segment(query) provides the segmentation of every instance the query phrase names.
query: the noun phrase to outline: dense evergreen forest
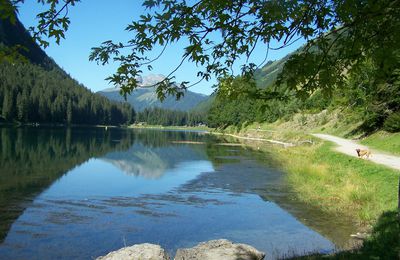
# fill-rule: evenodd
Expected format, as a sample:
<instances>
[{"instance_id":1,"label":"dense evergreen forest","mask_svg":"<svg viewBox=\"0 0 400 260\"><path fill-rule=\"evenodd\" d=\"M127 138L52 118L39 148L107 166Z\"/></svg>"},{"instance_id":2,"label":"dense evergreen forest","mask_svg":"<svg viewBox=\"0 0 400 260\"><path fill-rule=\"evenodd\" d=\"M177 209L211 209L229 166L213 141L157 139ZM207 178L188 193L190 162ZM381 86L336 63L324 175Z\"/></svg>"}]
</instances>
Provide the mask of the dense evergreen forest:
<instances>
[{"instance_id":1,"label":"dense evergreen forest","mask_svg":"<svg viewBox=\"0 0 400 260\"><path fill-rule=\"evenodd\" d=\"M30 123L51 123L74 124L108 124L115 125L133 123L135 114L130 105L111 101L104 97L93 93L73 79L56 64L52 59L48 57L34 41L21 23L17 20L13 23L6 19L0 19L0 121Z\"/></svg>"},{"instance_id":2,"label":"dense evergreen forest","mask_svg":"<svg viewBox=\"0 0 400 260\"><path fill-rule=\"evenodd\" d=\"M206 113L193 111L188 112L176 110L170 110L158 108L147 108L143 111L137 113L136 118L136 122L145 122L151 125L176 126L197 126L200 124L206 124Z\"/></svg>"},{"instance_id":3,"label":"dense evergreen forest","mask_svg":"<svg viewBox=\"0 0 400 260\"><path fill-rule=\"evenodd\" d=\"M125 104L112 102L101 96L94 94L58 69L45 70L39 66L24 62L18 62L10 63L6 61L0 64L0 106L1 116L7 121L50 123L89 124L110 124L115 125L133 122L134 116L134 112L129 104Z\"/></svg>"}]
</instances>

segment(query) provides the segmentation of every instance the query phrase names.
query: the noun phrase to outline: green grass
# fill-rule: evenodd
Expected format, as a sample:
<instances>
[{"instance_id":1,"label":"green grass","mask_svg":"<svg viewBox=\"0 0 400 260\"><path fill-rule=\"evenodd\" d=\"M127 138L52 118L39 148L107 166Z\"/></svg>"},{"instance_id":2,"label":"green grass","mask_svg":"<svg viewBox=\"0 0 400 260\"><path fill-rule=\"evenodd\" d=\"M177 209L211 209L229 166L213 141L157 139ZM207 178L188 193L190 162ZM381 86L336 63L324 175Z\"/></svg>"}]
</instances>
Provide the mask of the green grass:
<instances>
[{"instance_id":1,"label":"green grass","mask_svg":"<svg viewBox=\"0 0 400 260\"><path fill-rule=\"evenodd\" d=\"M332 150L333 144L310 137L309 133L321 132L354 139L362 134L355 131L359 124L357 115L334 112L306 117L307 124L302 124L299 116L287 121L279 121L271 124L265 123L253 123L242 128L239 134L300 144L305 140L312 140L315 144L304 143L295 147L286 148L274 147L273 151L280 167L287 173L286 177L298 200L320 208L324 211L335 214L339 217L350 217L360 225L361 230L370 230L371 224L373 228L372 233L361 248L329 255L316 255L301 257L297 259L400 259L399 222L397 215L398 184L400 172L374 163L370 161L351 157ZM375 149L400 155L400 133L391 134L386 132L378 132L363 139L361 143ZM264 148L257 145L271 154L271 147Z\"/></svg>"},{"instance_id":2,"label":"green grass","mask_svg":"<svg viewBox=\"0 0 400 260\"><path fill-rule=\"evenodd\" d=\"M362 226L367 226L374 223L383 212L396 209L397 203L397 185L400 172L372 162L348 156L333 150L333 144L312 137L307 133L319 130L313 127L327 121L325 132L331 133L336 129L340 136L350 132L349 125L355 125L355 118L343 117L334 110L334 115L327 113L310 116L307 120L315 122L304 126L298 123L295 118L288 121L279 121L271 124L265 123L254 123L243 126L238 134L244 136L271 139L297 144L297 146L289 148L274 148L281 167L288 173L287 178L299 200L321 208L325 211L351 217ZM394 134L380 132L363 139L362 143L376 149L400 155L400 133ZM324 120L325 115L335 120ZM347 127L338 127L342 121ZM227 128L232 132L238 129ZM309 144L306 140L311 140L313 145Z\"/></svg>"},{"instance_id":3,"label":"green grass","mask_svg":"<svg viewBox=\"0 0 400 260\"><path fill-rule=\"evenodd\" d=\"M400 172L372 162L348 156L333 150L333 144L312 137L306 133L316 130L301 126L294 120L283 122L277 122L272 124L264 123L254 123L243 126L238 134L244 136L271 139L299 144L295 147L285 148L274 147L280 165L287 173L288 182L293 188L298 199L304 202L318 207L325 211L339 215L346 215L352 218L362 226L366 227L374 223L383 212L396 209L397 203L397 188ZM390 152L396 154L400 154L400 133L394 134L379 132L364 139L362 143L376 149ZM350 131L345 131L345 127L339 129L327 124L327 131L331 133L335 129L343 134ZM319 125L319 121L324 122L322 113L310 119L315 121L315 125ZM239 130L231 127L227 132L234 132ZM305 140L312 140L314 144L310 144ZM337 112L334 118L340 117ZM353 118L349 122L354 122Z\"/></svg>"},{"instance_id":4,"label":"green grass","mask_svg":"<svg viewBox=\"0 0 400 260\"><path fill-rule=\"evenodd\" d=\"M287 178L298 199L306 203L317 206L325 211L340 215L346 215L352 218L362 226L367 226L375 222L383 212L395 209L397 205L397 185L400 172L374 163L370 161L348 156L333 150L334 145L328 142L324 142L307 134L303 131L293 130L289 127L282 127L282 124L259 124L255 123L242 128L240 135L265 138L300 144L294 147L286 148L274 147L275 153L278 161L287 174ZM305 140L312 140L314 144L304 143ZM394 137L399 138L400 134Z\"/></svg>"},{"instance_id":5,"label":"green grass","mask_svg":"<svg viewBox=\"0 0 400 260\"><path fill-rule=\"evenodd\" d=\"M371 148L383 151L392 153L393 154L400 155L400 133L390 133L381 131L376 133L375 133L362 140L361 143L370 147Z\"/></svg>"},{"instance_id":6,"label":"green grass","mask_svg":"<svg viewBox=\"0 0 400 260\"><path fill-rule=\"evenodd\" d=\"M365 226L374 222L384 211L393 210L397 207L397 185L399 176L399 172L373 163L369 161L351 157L332 150L333 145L326 142L315 145L309 146L301 146L289 148L276 148L277 157L280 162L281 166L287 173L287 180L295 192L299 200L320 207L322 210L340 215L347 215L357 221L360 225Z\"/></svg>"},{"instance_id":7,"label":"green grass","mask_svg":"<svg viewBox=\"0 0 400 260\"><path fill-rule=\"evenodd\" d=\"M305 126L294 120L276 122L272 124L264 123L255 123L242 127L238 133L238 129L228 127L228 131L234 131L238 134L244 136L272 139L303 145L287 148L257 146L269 153L274 152L279 166L285 171L287 180L292 188L297 199L340 217L349 217L359 224L361 230L370 230L373 225L372 235L366 240L361 248L329 255L316 255L300 257L295 259L399 259L400 246L399 235L399 220L396 209L397 205L398 181L400 172L374 163L370 161L351 157L333 150L333 144L312 137L307 133L314 132L323 132L344 137L357 137L351 134L357 126L355 118L345 117L347 122L342 122L341 114L336 114L335 119L323 124L327 120L321 115L313 117L314 123ZM361 143L376 149L400 155L400 133L394 134L380 132L363 139ZM314 144L304 143L305 140L312 140Z\"/></svg>"}]
</instances>

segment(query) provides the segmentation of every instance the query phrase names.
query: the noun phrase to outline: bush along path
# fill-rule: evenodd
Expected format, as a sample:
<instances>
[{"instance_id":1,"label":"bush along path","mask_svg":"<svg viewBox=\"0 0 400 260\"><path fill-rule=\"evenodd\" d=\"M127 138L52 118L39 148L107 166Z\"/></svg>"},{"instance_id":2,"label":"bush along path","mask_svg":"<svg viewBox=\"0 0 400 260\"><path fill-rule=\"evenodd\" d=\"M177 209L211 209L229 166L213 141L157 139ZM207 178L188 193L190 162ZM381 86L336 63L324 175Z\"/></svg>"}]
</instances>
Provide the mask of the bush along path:
<instances>
[{"instance_id":1,"label":"bush along path","mask_svg":"<svg viewBox=\"0 0 400 260\"><path fill-rule=\"evenodd\" d=\"M335 143L337 145L336 150L340 152L348 155L358 157L356 149L366 149L370 150L368 147L361 145L354 141L334 136L325 134L313 134L315 137ZM392 155L381 153L372 150L371 156L367 159L375 163L381 164L394 169L400 170L400 157Z\"/></svg>"}]
</instances>

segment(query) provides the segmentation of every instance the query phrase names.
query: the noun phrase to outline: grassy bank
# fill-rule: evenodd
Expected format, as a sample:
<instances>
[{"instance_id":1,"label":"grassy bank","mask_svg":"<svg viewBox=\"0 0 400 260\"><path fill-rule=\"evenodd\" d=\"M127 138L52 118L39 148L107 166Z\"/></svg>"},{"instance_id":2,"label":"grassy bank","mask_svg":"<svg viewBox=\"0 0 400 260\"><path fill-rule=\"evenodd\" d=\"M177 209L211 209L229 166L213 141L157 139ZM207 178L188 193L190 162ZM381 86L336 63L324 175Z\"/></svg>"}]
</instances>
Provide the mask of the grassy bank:
<instances>
[{"instance_id":1,"label":"grassy bank","mask_svg":"<svg viewBox=\"0 0 400 260\"><path fill-rule=\"evenodd\" d=\"M243 136L277 140L296 144L296 147L264 146L260 143L248 145L253 145L255 149L264 149L270 153L272 148L279 166L287 173L286 178L295 193L296 199L317 207L338 217L349 217L359 224L361 231L368 231L372 233L360 248L345 252L341 252L331 255L317 255L301 257L298 259L395 259L400 256L399 225L399 220L397 216L398 180L400 172L371 162L342 154L333 150L334 144L314 138L308 133L327 133L349 138L358 138L363 135L351 135L355 126L349 118L347 124L340 124L340 114L336 113L333 120L329 114L320 114L312 116L299 115L288 121L276 122L272 124L262 123L264 124L254 123L240 127L228 127L224 132ZM400 155L400 133L393 134L381 131L363 138L359 142L374 149Z\"/></svg>"},{"instance_id":2,"label":"grassy bank","mask_svg":"<svg viewBox=\"0 0 400 260\"><path fill-rule=\"evenodd\" d=\"M371 162L342 154L333 150L333 144L316 139L307 133L307 127L295 127L296 122L284 122L286 123L262 124L255 123L242 127L239 132L237 128L230 127L224 131L238 134L242 136L272 139L296 144L296 146L287 148L277 146L264 148L258 145L256 149L273 149L280 167L287 173L286 179L295 192L297 198L302 201L319 207L325 211L336 214L349 216L364 227L374 223L383 212L396 209L397 203L398 180L400 172ZM365 144L380 150L397 152L396 144L400 138L400 134L377 133L361 141Z\"/></svg>"},{"instance_id":3,"label":"grassy bank","mask_svg":"<svg viewBox=\"0 0 400 260\"><path fill-rule=\"evenodd\" d=\"M379 216L385 211L396 209L397 203L397 185L399 176L399 172L373 163L366 160L362 160L355 158L333 151L332 144L325 142L320 142L313 145L288 148L276 148L276 153L281 166L287 173L287 179L300 200L318 206L323 210L341 215L346 215L355 219L360 225L364 226L374 223Z\"/></svg>"},{"instance_id":4,"label":"grassy bank","mask_svg":"<svg viewBox=\"0 0 400 260\"><path fill-rule=\"evenodd\" d=\"M389 133L381 131L371 135L360 141L360 143L361 143L375 149L392 153L393 154L400 155L400 133Z\"/></svg>"}]
</instances>

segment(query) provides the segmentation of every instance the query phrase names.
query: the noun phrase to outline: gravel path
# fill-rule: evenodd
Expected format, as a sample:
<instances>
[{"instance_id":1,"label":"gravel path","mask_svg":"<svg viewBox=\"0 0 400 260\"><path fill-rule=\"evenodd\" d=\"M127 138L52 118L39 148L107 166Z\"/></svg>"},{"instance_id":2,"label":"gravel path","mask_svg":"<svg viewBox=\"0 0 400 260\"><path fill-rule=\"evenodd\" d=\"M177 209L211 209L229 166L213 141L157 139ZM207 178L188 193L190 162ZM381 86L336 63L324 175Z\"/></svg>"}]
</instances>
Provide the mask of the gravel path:
<instances>
[{"instance_id":1,"label":"gravel path","mask_svg":"<svg viewBox=\"0 0 400 260\"><path fill-rule=\"evenodd\" d=\"M336 150L345 154L352 156L357 157L357 152L354 150L358 148L363 149L369 149L368 147L361 145L354 141L330 135L324 134L313 134L313 136L329 141L333 142L337 144ZM392 155L381 153L372 150L372 155L369 160L379 164L382 164L391 168L395 169L400 170L400 157Z\"/></svg>"}]
</instances>

